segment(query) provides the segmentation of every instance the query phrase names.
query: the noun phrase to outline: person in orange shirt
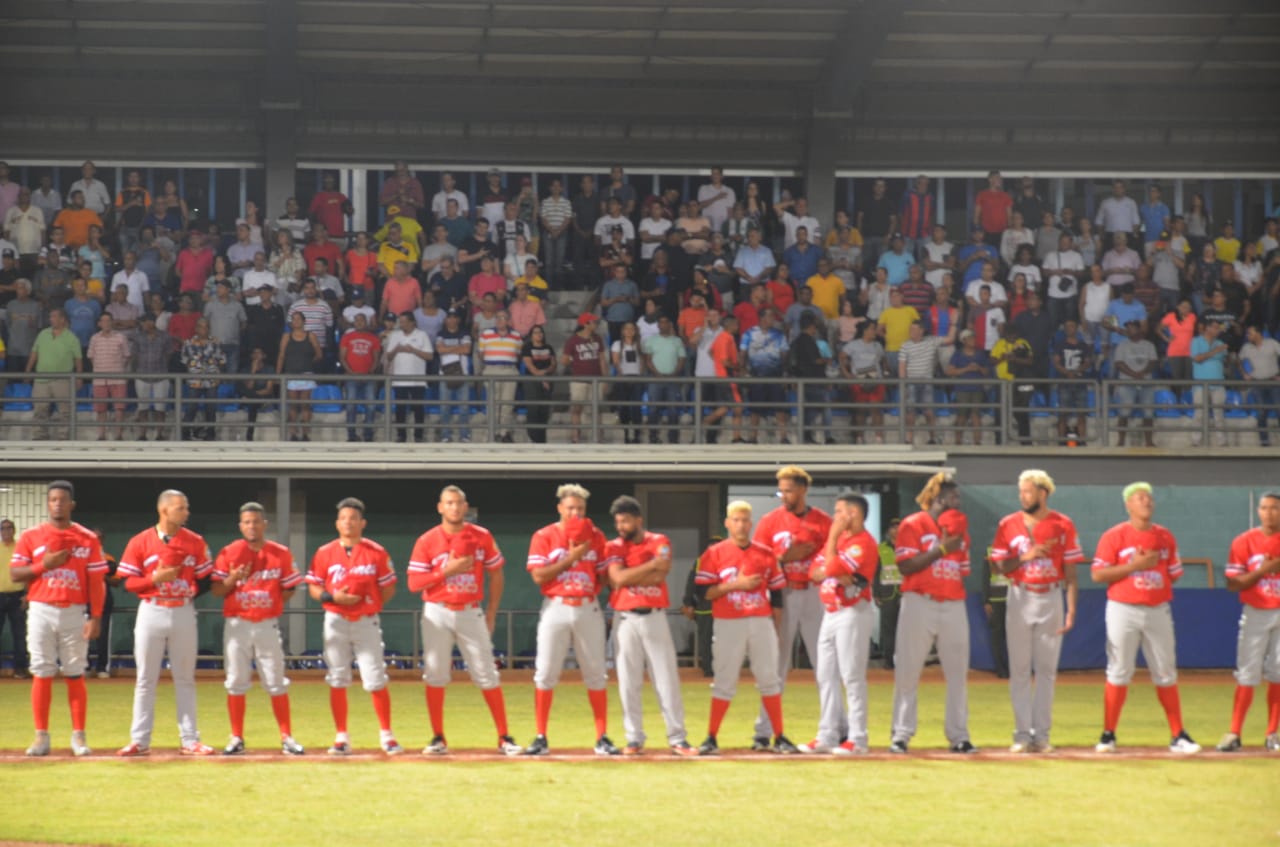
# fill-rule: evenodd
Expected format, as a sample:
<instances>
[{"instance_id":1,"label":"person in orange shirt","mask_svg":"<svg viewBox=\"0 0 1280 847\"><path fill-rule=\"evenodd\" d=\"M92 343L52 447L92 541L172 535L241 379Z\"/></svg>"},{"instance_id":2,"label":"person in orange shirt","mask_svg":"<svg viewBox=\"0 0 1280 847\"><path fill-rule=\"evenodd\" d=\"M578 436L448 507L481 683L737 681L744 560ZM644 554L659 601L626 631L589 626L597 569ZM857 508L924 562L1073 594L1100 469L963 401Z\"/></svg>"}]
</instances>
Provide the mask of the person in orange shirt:
<instances>
[{"instance_id":1,"label":"person in orange shirt","mask_svg":"<svg viewBox=\"0 0 1280 847\"><path fill-rule=\"evenodd\" d=\"M714 403L714 409L703 419L704 433L708 443L718 443L719 431L713 428L728 415L731 423L733 443L743 443L741 395L735 383L704 383L704 402ZM716 378L724 378L736 375L739 369L737 330L737 318L732 315L720 316L720 311L712 309L708 313L706 332L714 331L713 322L719 325L708 347L708 354L714 366Z\"/></svg>"},{"instance_id":2,"label":"person in orange shirt","mask_svg":"<svg viewBox=\"0 0 1280 847\"><path fill-rule=\"evenodd\" d=\"M691 292L689 305L680 310L677 320L677 327L680 335L688 347L698 335L706 323L708 308L705 296L698 291ZM691 355L697 350L690 350Z\"/></svg>"},{"instance_id":3,"label":"person in orange shirt","mask_svg":"<svg viewBox=\"0 0 1280 847\"><path fill-rule=\"evenodd\" d=\"M82 191L72 191L70 198L71 205L59 212L52 223L56 227L62 227L67 245L76 249L88 243L90 226L97 225L101 230L105 228L102 220L97 213L85 207L85 199Z\"/></svg>"}]
</instances>

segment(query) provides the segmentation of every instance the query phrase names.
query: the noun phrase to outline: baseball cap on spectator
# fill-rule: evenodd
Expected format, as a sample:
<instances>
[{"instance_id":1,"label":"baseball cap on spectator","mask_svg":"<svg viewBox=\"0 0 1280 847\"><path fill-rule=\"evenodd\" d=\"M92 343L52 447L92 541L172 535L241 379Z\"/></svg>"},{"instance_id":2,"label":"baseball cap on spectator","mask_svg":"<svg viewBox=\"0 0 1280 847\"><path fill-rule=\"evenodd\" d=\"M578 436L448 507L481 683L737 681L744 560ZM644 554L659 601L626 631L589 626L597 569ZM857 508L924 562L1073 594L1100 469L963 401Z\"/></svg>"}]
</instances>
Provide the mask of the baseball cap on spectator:
<instances>
[{"instance_id":1,"label":"baseball cap on spectator","mask_svg":"<svg viewBox=\"0 0 1280 847\"><path fill-rule=\"evenodd\" d=\"M894 240L904 240L904 235L900 232L895 232L890 236L891 241Z\"/></svg>"},{"instance_id":2,"label":"baseball cap on spectator","mask_svg":"<svg viewBox=\"0 0 1280 847\"><path fill-rule=\"evenodd\" d=\"M727 269L728 266L726 260L722 258L719 258L713 263L713 267L722 267Z\"/></svg>"},{"instance_id":3,"label":"baseball cap on spectator","mask_svg":"<svg viewBox=\"0 0 1280 847\"><path fill-rule=\"evenodd\" d=\"M387 207L387 213L389 216L393 216L397 215L401 212L401 208L397 205L391 205Z\"/></svg>"},{"instance_id":4,"label":"baseball cap on spectator","mask_svg":"<svg viewBox=\"0 0 1280 847\"><path fill-rule=\"evenodd\" d=\"M968 338L974 338L975 334L972 330L966 329L961 331L959 335L959 340L963 341Z\"/></svg>"},{"instance_id":5,"label":"baseball cap on spectator","mask_svg":"<svg viewBox=\"0 0 1280 847\"><path fill-rule=\"evenodd\" d=\"M268 284L264 283L258 287L258 291L266 290L270 290L275 291L275 286Z\"/></svg>"},{"instance_id":6,"label":"baseball cap on spectator","mask_svg":"<svg viewBox=\"0 0 1280 847\"><path fill-rule=\"evenodd\" d=\"M16 252L12 249L7 249L7 248L0 252L0 258L16 258Z\"/></svg>"},{"instance_id":7,"label":"baseball cap on spectator","mask_svg":"<svg viewBox=\"0 0 1280 847\"><path fill-rule=\"evenodd\" d=\"M366 295L366 290L361 286L357 286L352 289L351 295L352 299L363 299Z\"/></svg>"},{"instance_id":8,"label":"baseball cap on spectator","mask_svg":"<svg viewBox=\"0 0 1280 847\"><path fill-rule=\"evenodd\" d=\"M451 309L446 313L446 317L455 317L461 319L463 315L461 310L455 309Z\"/></svg>"},{"instance_id":9,"label":"baseball cap on spectator","mask_svg":"<svg viewBox=\"0 0 1280 847\"><path fill-rule=\"evenodd\" d=\"M588 325L599 320L595 314L587 312L587 313L581 313L577 320L577 326L580 328Z\"/></svg>"}]
</instances>

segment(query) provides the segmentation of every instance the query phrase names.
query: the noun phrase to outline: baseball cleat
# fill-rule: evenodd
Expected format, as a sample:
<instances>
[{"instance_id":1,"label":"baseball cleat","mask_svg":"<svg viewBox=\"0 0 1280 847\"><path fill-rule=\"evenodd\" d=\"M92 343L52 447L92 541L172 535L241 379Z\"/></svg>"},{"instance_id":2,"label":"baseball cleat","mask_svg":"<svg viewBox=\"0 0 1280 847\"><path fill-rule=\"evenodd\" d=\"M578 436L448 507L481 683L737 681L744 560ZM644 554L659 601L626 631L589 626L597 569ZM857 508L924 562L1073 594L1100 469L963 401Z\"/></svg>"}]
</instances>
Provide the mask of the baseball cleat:
<instances>
[{"instance_id":1,"label":"baseball cleat","mask_svg":"<svg viewBox=\"0 0 1280 847\"><path fill-rule=\"evenodd\" d=\"M449 753L445 738L441 735L435 735L431 741L421 752L425 755L443 755Z\"/></svg>"},{"instance_id":2,"label":"baseball cleat","mask_svg":"<svg viewBox=\"0 0 1280 847\"><path fill-rule=\"evenodd\" d=\"M950 750L953 753L965 755L979 753L978 749L968 740L964 740L951 745Z\"/></svg>"},{"instance_id":3,"label":"baseball cleat","mask_svg":"<svg viewBox=\"0 0 1280 847\"><path fill-rule=\"evenodd\" d=\"M1009 752L1013 754L1024 754L1029 752L1031 746L1029 743L1019 742L1015 742L1009 747Z\"/></svg>"},{"instance_id":4,"label":"baseball cleat","mask_svg":"<svg viewBox=\"0 0 1280 847\"><path fill-rule=\"evenodd\" d=\"M1043 742L1033 741L1029 748L1029 752L1037 754L1049 754L1053 752L1055 748L1048 742Z\"/></svg>"},{"instance_id":5,"label":"baseball cleat","mask_svg":"<svg viewBox=\"0 0 1280 847\"><path fill-rule=\"evenodd\" d=\"M335 741L326 753L331 756L349 756L351 753L351 747L348 741Z\"/></svg>"},{"instance_id":6,"label":"baseball cleat","mask_svg":"<svg viewBox=\"0 0 1280 847\"><path fill-rule=\"evenodd\" d=\"M1100 753L1115 753L1117 748L1116 734L1112 731L1104 731L1095 747L1095 752Z\"/></svg>"},{"instance_id":7,"label":"baseball cleat","mask_svg":"<svg viewBox=\"0 0 1280 847\"><path fill-rule=\"evenodd\" d=\"M499 738L498 745L498 751L504 755L511 756L519 755L523 752L523 748L516 743L512 737L508 735L504 735Z\"/></svg>"},{"instance_id":8,"label":"baseball cleat","mask_svg":"<svg viewBox=\"0 0 1280 847\"><path fill-rule=\"evenodd\" d=\"M182 745L179 751L181 755L196 756L207 756L216 753L215 748L197 741Z\"/></svg>"},{"instance_id":9,"label":"baseball cleat","mask_svg":"<svg viewBox=\"0 0 1280 847\"><path fill-rule=\"evenodd\" d=\"M149 746L139 744L135 742L128 745L117 751L116 755L119 757L141 757L148 756L150 752Z\"/></svg>"},{"instance_id":10,"label":"baseball cleat","mask_svg":"<svg viewBox=\"0 0 1280 847\"><path fill-rule=\"evenodd\" d=\"M305 748L291 736L284 736L281 740L281 752L286 755L295 756L300 756L305 754Z\"/></svg>"},{"instance_id":11,"label":"baseball cleat","mask_svg":"<svg viewBox=\"0 0 1280 847\"><path fill-rule=\"evenodd\" d=\"M87 756L92 754L92 749L88 746L85 731L81 730L77 730L72 732L70 745L73 755L77 757Z\"/></svg>"},{"instance_id":12,"label":"baseball cleat","mask_svg":"<svg viewBox=\"0 0 1280 847\"><path fill-rule=\"evenodd\" d=\"M643 747L642 743L629 741L622 747L622 756L638 756L641 754Z\"/></svg>"},{"instance_id":13,"label":"baseball cleat","mask_svg":"<svg viewBox=\"0 0 1280 847\"><path fill-rule=\"evenodd\" d=\"M50 734L46 731L36 731L34 739L31 745L25 750L25 755L29 757L41 757L48 756L51 750Z\"/></svg>"},{"instance_id":14,"label":"baseball cleat","mask_svg":"<svg viewBox=\"0 0 1280 847\"><path fill-rule=\"evenodd\" d=\"M908 753L908 742L905 740L894 739L890 744L889 751L891 754L904 755Z\"/></svg>"},{"instance_id":15,"label":"baseball cleat","mask_svg":"<svg viewBox=\"0 0 1280 847\"><path fill-rule=\"evenodd\" d=\"M1225 753L1238 751L1242 749L1242 743L1239 735L1235 733L1227 732L1216 746L1217 751Z\"/></svg>"},{"instance_id":16,"label":"baseball cleat","mask_svg":"<svg viewBox=\"0 0 1280 847\"><path fill-rule=\"evenodd\" d=\"M680 741L671 745L670 750L673 755L683 757L691 757L699 755L698 751L694 748L686 741Z\"/></svg>"},{"instance_id":17,"label":"baseball cleat","mask_svg":"<svg viewBox=\"0 0 1280 847\"><path fill-rule=\"evenodd\" d=\"M381 742L381 748L386 755L391 756L396 756L405 753L404 749L394 737L389 737Z\"/></svg>"},{"instance_id":18,"label":"baseball cleat","mask_svg":"<svg viewBox=\"0 0 1280 847\"><path fill-rule=\"evenodd\" d=\"M246 749L244 741L240 736L232 736L222 752L223 755L232 756L244 755Z\"/></svg>"},{"instance_id":19,"label":"baseball cleat","mask_svg":"<svg viewBox=\"0 0 1280 847\"><path fill-rule=\"evenodd\" d=\"M714 735L708 735L707 737L698 748L698 756L710 756L717 755L719 751L717 740Z\"/></svg>"},{"instance_id":20,"label":"baseball cleat","mask_svg":"<svg viewBox=\"0 0 1280 847\"><path fill-rule=\"evenodd\" d=\"M750 749L754 752L770 752L770 739L766 736L755 736L752 741L751 747Z\"/></svg>"},{"instance_id":21,"label":"baseball cleat","mask_svg":"<svg viewBox=\"0 0 1280 847\"><path fill-rule=\"evenodd\" d=\"M602 735L597 741L594 747L595 754L599 756L613 756L620 755L621 751L607 736Z\"/></svg>"},{"instance_id":22,"label":"baseball cleat","mask_svg":"<svg viewBox=\"0 0 1280 847\"><path fill-rule=\"evenodd\" d=\"M865 747L861 747L849 740L845 740L839 745L831 749L832 754L838 756L844 756L865 755L870 751Z\"/></svg>"},{"instance_id":23,"label":"baseball cleat","mask_svg":"<svg viewBox=\"0 0 1280 847\"><path fill-rule=\"evenodd\" d=\"M799 748L784 735L780 734L775 737L772 750L776 753L781 754L796 754L800 752Z\"/></svg>"},{"instance_id":24,"label":"baseball cleat","mask_svg":"<svg viewBox=\"0 0 1280 847\"><path fill-rule=\"evenodd\" d=\"M523 755L530 756L539 756L546 755L550 753L547 737L540 734L535 736L534 740L524 749Z\"/></svg>"},{"instance_id":25,"label":"baseball cleat","mask_svg":"<svg viewBox=\"0 0 1280 847\"><path fill-rule=\"evenodd\" d=\"M824 754L831 753L833 748L828 745L824 744L817 738L807 743L798 746L798 752L805 754Z\"/></svg>"},{"instance_id":26,"label":"baseball cleat","mask_svg":"<svg viewBox=\"0 0 1280 847\"><path fill-rule=\"evenodd\" d=\"M1185 755L1189 755L1201 752L1201 746L1193 740L1185 730L1173 738L1172 737L1169 749L1171 753Z\"/></svg>"},{"instance_id":27,"label":"baseball cleat","mask_svg":"<svg viewBox=\"0 0 1280 847\"><path fill-rule=\"evenodd\" d=\"M1264 748L1269 752L1280 752L1280 733L1270 733L1265 737L1264 744Z\"/></svg>"}]
</instances>

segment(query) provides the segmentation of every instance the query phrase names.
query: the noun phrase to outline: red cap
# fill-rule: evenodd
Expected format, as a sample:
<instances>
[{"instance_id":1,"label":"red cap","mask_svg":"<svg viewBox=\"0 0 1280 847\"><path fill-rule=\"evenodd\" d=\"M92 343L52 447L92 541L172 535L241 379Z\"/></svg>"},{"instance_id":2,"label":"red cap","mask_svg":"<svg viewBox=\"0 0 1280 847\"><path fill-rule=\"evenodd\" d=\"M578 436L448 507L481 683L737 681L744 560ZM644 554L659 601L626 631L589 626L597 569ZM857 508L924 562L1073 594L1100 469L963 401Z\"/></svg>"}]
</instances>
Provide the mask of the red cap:
<instances>
[{"instance_id":1,"label":"red cap","mask_svg":"<svg viewBox=\"0 0 1280 847\"><path fill-rule=\"evenodd\" d=\"M581 313L577 320L577 326L580 328L598 320L598 318L595 314L587 312L588 313Z\"/></svg>"}]
</instances>

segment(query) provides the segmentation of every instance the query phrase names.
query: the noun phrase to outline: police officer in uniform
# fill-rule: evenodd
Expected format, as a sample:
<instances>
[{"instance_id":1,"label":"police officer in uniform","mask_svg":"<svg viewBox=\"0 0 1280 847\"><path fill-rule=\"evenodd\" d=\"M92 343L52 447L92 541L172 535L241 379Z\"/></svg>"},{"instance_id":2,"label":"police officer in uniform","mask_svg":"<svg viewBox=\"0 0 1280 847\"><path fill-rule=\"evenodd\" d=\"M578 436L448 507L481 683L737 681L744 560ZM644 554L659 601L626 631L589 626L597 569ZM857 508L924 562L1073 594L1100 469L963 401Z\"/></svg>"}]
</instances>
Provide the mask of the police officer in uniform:
<instances>
[{"instance_id":1,"label":"police officer in uniform","mask_svg":"<svg viewBox=\"0 0 1280 847\"><path fill-rule=\"evenodd\" d=\"M690 569L682 600L682 612L685 617L694 622L696 635L696 657L697 665L702 671L704 677L713 677L711 652L713 621L710 602L705 599L705 591L696 591L695 579L699 563L695 560L694 566ZM712 536L708 546L724 540L722 536Z\"/></svg>"},{"instance_id":2,"label":"police officer in uniform","mask_svg":"<svg viewBox=\"0 0 1280 847\"><path fill-rule=\"evenodd\" d=\"M878 641L882 654L882 665L887 670L892 670L894 666L895 637L901 596L900 588L902 577L896 563L895 545L900 518L893 518L889 523L879 547L880 562L873 588L875 601L879 609L879 636Z\"/></svg>"},{"instance_id":3,"label":"police officer in uniform","mask_svg":"<svg viewBox=\"0 0 1280 847\"><path fill-rule=\"evenodd\" d=\"M1006 633L1006 615L1009 578L992 566L991 558L992 548L988 547L984 563L983 602L987 618L991 648L997 678L1004 679L1009 678L1009 664Z\"/></svg>"}]
</instances>

